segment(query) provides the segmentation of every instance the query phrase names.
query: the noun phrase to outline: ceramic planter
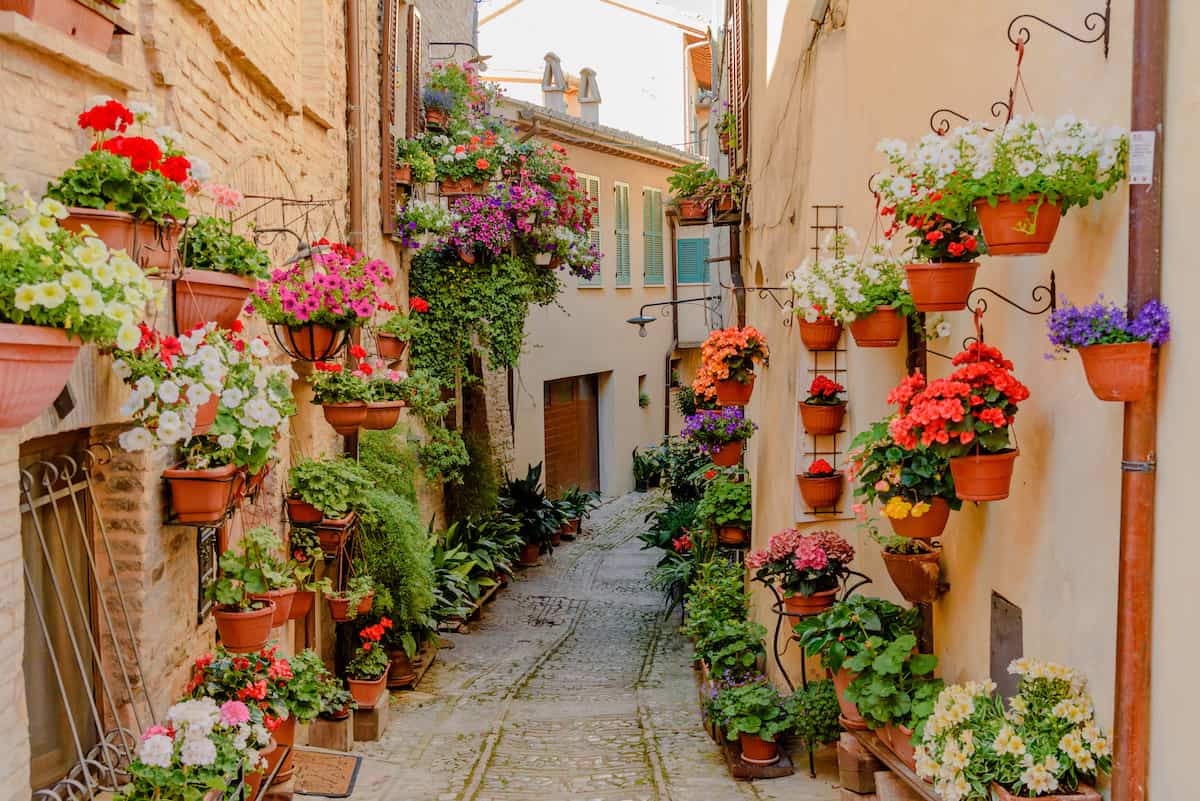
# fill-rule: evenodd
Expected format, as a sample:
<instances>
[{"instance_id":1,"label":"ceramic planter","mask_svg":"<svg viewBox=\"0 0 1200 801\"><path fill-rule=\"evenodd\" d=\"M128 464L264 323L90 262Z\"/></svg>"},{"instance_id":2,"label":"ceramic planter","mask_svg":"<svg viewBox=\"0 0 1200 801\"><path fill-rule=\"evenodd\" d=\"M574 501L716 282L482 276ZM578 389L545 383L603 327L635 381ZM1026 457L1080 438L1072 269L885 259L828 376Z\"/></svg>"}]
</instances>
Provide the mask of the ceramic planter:
<instances>
[{"instance_id":1,"label":"ceramic planter","mask_svg":"<svg viewBox=\"0 0 1200 801\"><path fill-rule=\"evenodd\" d=\"M332 621L340 623L354 619L349 610L351 606L349 599L336 598L330 595L326 595L326 600L329 608ZM357 607L355 607L355 612L357 615Z\"/></svg>"},{"instance_id":2,"label":"ceramic planter","mask_svg":"<svg viewBox=\"0 0 1200 801\"><path fill-rule=\"evenodd\" d=\"M357 703L360 709L373 709L385 691L386 673L372 680L347 679L350 693Z\"/></svg>"},{"instance_id":3,"label":"ceramic planter","mask_svg":"<svg viewBox=\"0 0 1200 801\"><path fill-rule=\"evenodd\" d=\"M844 420L847 405L844 401L837 404L813 404L802 402L799 405L801 419L806 432L812 435L831 435L840 431Z\"/></svg>"},{"instance_id":4,"label":"ceramic planter","mask_svg":"<svg viewBox=\"0 0 1200 801\"><path fill-rule=\"evenodd\" d=\"M923 312L962 310L966 308L969 294L973 288L979 262L955 263L944 263L908 264L905 268L908 279L908 287L917 310Z\"/></svg>"},{"instance_id":5,"label":"ceramic planter","mask_svg":"<svg viewBox=\"0 0 1200 801\"><path fill-rule=\"evenodd\" d=\"M920 517L909 516L901 519L887 518L894 532L900 536L927 540L939 537L947 524L950 512L950 506L946 500L937 496L929 500L930 510Z\"/></svg>"},{"instance_id":6,"label":"ceramic planter","mask_svg":"<svg viewBox=\"0 0 1200 801\"><path fill-rule=\"evenodd\" d=\"M746 762L757 765L770 765L776 763L779 759L777 742L766 742L756 735L750 735L742 733L739 737L741 748L741 758Z\"/></svg>"},{"instance_id":7,"label":"ceramic planter","mask_svg":"<svg viewBox=\"0 0 1200 801\"><path fill-rule=\"evenodd\" d=\"M534 254L534 264L540 267L551 268L553 265L554 257L552 253L546 252L539 252Z\"/></svg>"},{"instance_id":8,"label":"ceramic planter","mask_svg":"<svg viewBox=\"0 0 1200 801\"><path fill-rule=\"evenodd\" d=\"M469 178L462 178L460 179L452 179L442 180L439 184L439 193L444 196L463 195L482 195L486 187L486 183Z\"/></svg>"},{"instance_id":9,"label":"ceramic planter","mask_svg":"<svg viewBox=\"0 0 1200 801\"><path fill-rule=\"evenodd\" d=\"M1057 230L1061 217L1061 205L1043 201L1038 207L1038 196L1031 195L1015 201L1006 196L999 196L997 206L993 208L985 198L977 199L974 203L989 256L1007 256L1041 254L1048 252Z\"/></svg>"},{"instance_id":10,"label":"ceramic planter","mask_svg":"<svg viewBox=\"0 0 1200 801\"><path fill-rule=\"evenodd\" d=\"M915 770L915 747L911 742L913 731L905 726L898 724L889 724L876 731L877 733L893 753L912 770Z\"/></svg>"},{"instance_id":11,"label":"ceramic planter","mask_svg":"<svg viewBox=\"0 0 1200 801\"><path fill-rule=\"evenodd\" d=\"M297 496L289 496L285 502L289 520L294 524L309 525L319 523L323 520L323 513L313 505Z\"/></svg>"},{"instance_id":12,"label":"ceramic planter","mask_svg":"<svg viewBox=\"0 0 1200 801\"><path fill-rule=\"evenodd\" d=\"M905 318L892 306L878 306L875 311L860 317L848 325L857 346L865 348L877 348L892 347L898 344L905 331Z\"/></svg>"},{"instance_id":13,"label":"ceramic planter","mask_svg":"<svg viewBox=\"0 0 1200 801\"><path fill-rule=\"evenodd\" d=\"M374 590L371 590L364 598L359 601L357 608L357 614L362 615L368 614L371 610L375 594Z\"/></svg>"},{"instance_id":14,"label":"ceramic planter","mask_svg":"<svg viewBox=\"0 0 1200 801\"><path fill-rule=\"evenodd\" d=\"M718 528L718 542L723 545L730 546L737 546L745 544L748 538L748 533L745 527L735 525L725 525Z\"/></svg>"},{"instance_id":15,"label":"ceramic planter","mask_svg":"<svg viewBox=\"0 0 1200 801\"><path fill-rule=\"evenodd\" d=\"M291 620L299 620L305 618L311 610L315 599L315 592L312 590L297 590L292 599L292 603L289 618Z\"/></svg>"},{"instance_id":16,"label":"ceramic planter","mask_svg":"<svg viewBox=\"0 0 1200 801\"><path fill-rule=\"evenodd\" d=\"M448 118L447 114L444 110L425 108L425 115L426 127L438 130L444 129Z\"/></svg>"},{"instance_id":17,"label":"ceramic planter","mask_svg":"<svg viewBox=\"0 0 1200 801\"><path fill-rule=\"evenodd\" d=\"M1082 347L1078 349L1088 383L1096 397L1102 401L1131 402L1141 400L1149 392L1154 380L1154 368L1153 346L1148 341L1116 344L1101 344Z\"/></svg>"},{"instance_id":18,"label":"ceramic planter","mask_svg":"<svg viewBox=\"0 0 1200 801\"><path fill-rule=\"evenodd\" d=\"M284 752L279 768L272 782L272 786L288 781L292 777L294 770L293 762L296 728L296 717L290 713L280 724L271 735Z\"/></svg>"},{"instance_id":19,"label":"ceramic planter","mask_svg":"<svg viewBox=\"0 0 1200 801\"><path fill-rule=\"evenodd\" d=\"M405 407L405 401L379 401L367 403L366 416L362 424L363 428L369 430L387 430L393 428L398 422L401 410Z\"/></svg>"},{"instance_id":20,"label":"ceramic planter","mask_svg":"<svg viewBox=\"0 0 1200 801\"><path fill-rule=\"evenodd\" d=\"M931 602L939 596L938 588L940 575L939 558L942 552L939 545L929 553L917 554L896 554L882 551L881 555L889 575L897 588L905 599L914 604Z\"/></svg>"},{"instance_id":21,"label":"ceramic planter","mask_svg":"<svg viewBox=\"0 0 1200 801\"><path fill-rule=\"evenodd\" d=\"M274 604L274 612L271 623L272 628L277 628L283 625L289 620L294 596L296 592L295 586L286 588L270 590L266 593L251 595L254 600L268 600Z\"/></svg>"},{"instance_id":22,"label":"ceramic planter","mask_svg":"<svg viewBox=\"0 0 1200 801\"><path fill-rule=\"evenodd\" d=\"M992 501L1006 499L1009 494L1015 459L1020 453L1014 449L992 454L973 454L949 459L957 495L960 499L968 501Z\"/></svg>"},{"instance_id":23,"label":"ceramic planter","mask_svg":"<svg viewBox=\"0 0 1200 801\"><path fill-rule=\"evenodd\" d=\"M412 684L416 677L411 661L403 649L387 649L390 664L386 683L388 688L400 687Z\"/></svg>"},{"instance_id":24,"label":"ceramic planter","mask_svg":"<svg viewBox=\"0 0 1200 801\"><path fill-rule=\"evenodd\" d=\"M708 204L702 201L683 199L679 199L677 204L680 220L680 224L687 225L705 224L708 219Z\"/></svg>"},{"instance_id":25,"label":"ceramic planter","mask_svg":"<svg viewBox=\"0 0 1200 801\"><path fill-rule=\"evenodd\" d=\"M281 325L274 326L277 337L289 355L296 359L307 361L322 361L333 357L341 350L342 340L340 332L330 327L311 324L293 327Z\"/></svg>"},{"instance_id":26,"label":"ceramic planter","mask_svg":"<svg viewBox=\"0 0 1200 801\"><path fill-rule=\"evenodd\" d=\"M179 523L213 523L223 519L232 500L237 467L231 464L216 468L193 470L180 466L164 470L163 475L168 484L171 500L171 507Z\"/></svg>"},{"instance_id":27,"label":"ceramic planter","mask_svg":"<svg viewBox=\"0 0 1200 801\"><path fill-rule=\"evenodd\" d=\"M275 609L275 604L268 599L261 608L247 611L225 609L219 606L213 609L213 613L221 643L229 651L235 653L248 653L257 651L264 647L270 636Z\"/></svg>"},{"instance_id":28,"label":"ceramic planter","mask_svg":"<svg viewBox=\"0 0 1200 801\"><path fill-rule=\"evenodd\" d=\"M862 731L868 729L868 722L860 715L855 703L846 699L846 692L849 685L860 675L844 668L833 674L832 678L835 688L841 713L840 721L844 729L855 731Z\"/></svg>"},{"instance_id":29,"label":"ceramic planter","mask_svg":"<svg viewBox=\"0 0 1200 801\"><path fill-rule=\"evenodd\" d=\"M215 322L219 328L229 329L246 304L246 299L256 283L254 278L204 270L185 269L175 284L173 300L177 333L182 334L192 330L198 325L211 321Z\"/></svg>"},{"instance_id":30,"label":"ceramic planter","mask_svg":"<svg viewBox=\"0 0 1200 801\"><path fill-rule=\"evenodd\" d=\"M744 383L734 379L721 380L716 382L717 403L721 406L745 406L749 401L753 392L756 376L751 373L749 381Z\"/></svg>"},{"instance_id":31,"label":"ceramic planter","mask_svg":"<svg viewBox=\"0 0 1200 801\"><path fill-rule=\"evenodd\" d=\"M838 588L817 592L809 596L797 594L789 595L784 597L784 609L792 615L809 616L818 614L830 608L836 600Z\"/></svg>"},{"instance_id":32,"label":"ceramic planter","mask_svg":"<svg viewBox=\"0 0 1200 801\"><path fill-rule=\"evenodd\" d=\"M177 259L179 238L182 232L182 225L172 220L161 226L151 221L139 222L129 213L98 209L71 207L67 218L61 221L61 227L79 233L86 224L111 250L123 250L144 269L152 268L162 275L171 273Z\"/></svg>"},{"instance_id":33,"label":"ceramic planter","mask_svg":"<svg viewBox=\"0 0 1200 801\"><path fill-rule=\"evenodd\" d=\"M736 440L720 446L710 454L710 458L713 464L722 467L731 467L737 465L741 457L743 446L743 440Z\"/></svg>"},{"instance_id":34,"label":"ceramic planter","mask_svg":"<svg viewBox=\"0 0 1200 801\"><path fill-rule=\"evenodd\" d=\"M366 402L356 401L358 402L322 404L322 408L325 419L334 429L337 433L346 436L356 433L358 429L365 421L368 408Z\"/></svg>"},{"instance_id":35,"label":"ceramic planter","mask_svg":"<svg viewBox=\"0 0 1200 801\"><path fill-rule=\"evenodd\" d=\"M381 359L391 362L401 359L407 347L408 342L392 335L379 333L376 338L377 354Z\"/></svg>"},{"instance_id":36,"label":"ceramic planter","mask_svg":"<svg viewBox=\"0 0 1200 801\"><path fill-rule=\"evenodd\" d=\"M77 43L102 53L108 53L115 33L115 27L112 21L96 11L74 0L0 0L0 11L13 11L35 22L63 33Z\"/></svg>"},{"instance_id":37,"label":"ceramic planter","mask_svg":"<svg viewBox=\"0 0 1200 801\"><path fill-rule=\"evenodd\" d=\"M1088 785L1080 783L1074 792L1066 792L1049 795L1038 796L1036 801L1101 801L1102 797L1095 789ZM996 783L992 783L991 792L993 801L1024 801L1029 796L1017 796Z\"/></svg>"},{"instance_id":38,"label":"ceramic planter","mask_svg":"<svg viewBox=\"0 0 1200 801\"><path fill-rule=\"evenodd\" d=\"M540 552L540 547L535 543L524 543L521 547L518 556L518 564L525 567L530 567L538 564Z\"/></svg>"},{"instance_id":39,"label":"ceramic planter","mask_svg":"<svg viewBox=\"0 0 1200 801\"><path fill-rule=\"evenodd\" d=\"M412 170L409 164L399 165L393 168L393 181L397 184L408 185L412 183Z\"/></svg>"},{"instance_id":40,"label":"ceramic planter","mask_svg":"<svg viewBox=\"0 0 1200 801\"><path fill-rule=\"evenodd\" d=\"M842 324L830 319L820 319L815 322L809 322L801 315L797 320L800 330L801 341L808 350L813 351L836 349L843 332Z\"/></svg>"},{"instance_id":41,"label":"ceramic planter","mask_svg":"<svg viewBox=\"0 0 1200 801\"><path fill-rule=\"evenodd\" d=\"M797 476L801 497L811 510L832 509L836 507L843 493L843 474L839 472L829 476L817 476L801 475Z\"/></svg>"},{"instance_id":42,"label":"ceramic planter","mask_svg":"<svg viewBox=\"0 0 1200 801\"><path fill-rule=\"evenodd\" d=\"M16 429L33 420L45 409L50 406L66 385L81 345L79 340L68 336L63 329L40 326L0 323L0 403L0 429Z\"/></svg>"}]
</instances>

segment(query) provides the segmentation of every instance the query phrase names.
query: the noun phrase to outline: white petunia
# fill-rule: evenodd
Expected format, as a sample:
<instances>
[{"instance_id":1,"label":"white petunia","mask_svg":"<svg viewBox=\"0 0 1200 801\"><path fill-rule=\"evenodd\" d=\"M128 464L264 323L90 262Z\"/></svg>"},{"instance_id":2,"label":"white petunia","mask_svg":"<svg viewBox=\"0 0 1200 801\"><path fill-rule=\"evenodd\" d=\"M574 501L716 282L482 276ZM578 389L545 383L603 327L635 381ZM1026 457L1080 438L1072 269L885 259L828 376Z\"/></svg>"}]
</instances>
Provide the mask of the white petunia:
<instances>
[{"instance_id":1,"label":"white petunia","mask_svg":"<svg viewBox=\"0 0 1200 801\"><path fill-rule=\"evenodd\" d=\"M99 292L93 290L88 292L77 298L80 311L84 316L97 316L103 313L106 307L103 298Z\"/></svg>"},{"instance_id":2,"label":"white petunia","mask_svg":"<svg viewBox=\"0 0 1200 801\"><path fill-rule=\"evenodd\" d=\"M262 359L267 358L270 354L270 350L266 342L260 337L256 337L251 342L249 348L251 355L257 358Z\"/></svg>"},{"instance_id":3,"label":"white petunia","mask_svg":"<svg viewBox=\"0 0 1200 801\"><path fill-rule=\"evenodd\" d=\"M116 345L119 350L132 351L137 347L141 340L141 331L137 326L127 323L123 323L118 332L116 339Z\"/></svg>"},{"instance_id":4,"label":"white petunia","mask_svg":"<svg viewBox=\"0 0 1200 801\"><path fill-rule=\"evenodd\" d=\"M15 292L14 297L14 304L16 308L22 311L26 311L32 308L38 297L38 293L35 286L26 284L18 287Z\"/></svg>"},{"instance_id":5,"label":"white petunia","mask_svg":"<svg viewBox=\"0 0 1200 801\"><path fill-rule=\"evenodd\" d=\"M112 370L115 375L122 380L128 379L131 375L131 369L128 363L122 359L115 359L112 365Z\"/></svg>"},{"instance_id":6,"label":"white petunia","mask_svg":"<svg viewBox=\"0 0 1200 801\"><path fill-rule=\"evenodd\" d=\"M67 295L65 290L60 284L53 282L45 282L35 286L36 299L35 303L49 309L58 308L66 299Z\"/></svg>"},{"instance_id":7,"label":"white petunia","mask_svg":"<svg viewBox=\"0 0 1200 801\"><path fill-rule=\"evenodd\" d=\"M153 444L153 437L147 429L143 427L137 427L121 433L118 437L118 443L125 450L131 452L138 452L148 449Z\"/></svg>"},{"instance_id":8,"label":"white petunia","mask_svg":"<svg viewBox=\"0 0 1200 801\"><path fill-rule=\"evenodd\" d=\"M236 387L231 387L222 391L221 400L221 405L227 408L234 409L238 408L244 400L245 396L242 390Z\"/></svg>"},{"instance_id":9,"label":"white petunia","mask_svg":"<svg viewBox=\"0 0 1200 801\"><path fill-rule=\"evenodd\" d=\"M77 270L72 270L64 273L61 279L61 283L64 288L73 295L78 298L92 290L92 286L90 278L85 274Z\"/></svg>"},{"instance_id":10,"label":"white petunia","mask_svg":"<svg viewBox=\"0 0 1200 801\"><path fill-rule=\"evenodd\" d=\"M158 388L157 394L160 400L167 404L174 404L179 400L180 394L180 387L174 382L170 380L165 380Z\"/></svg>"},{"instance_id":11,"label":"white petunia","mask_svg":"<svg viewBox=\"0 0 1200 801\"><path fill-rule=\"evenodd\" d=\"M58 219L63 219L70 215L66 206L58 200L48 197L42 199L38 207L39 214Z\"/></svg>"},{"instance_id":12,"label":"white petunia","mask_svg":"<svg viewBox=\"0 0 1200 801\"><path fill-rule=\"evenodd\" d=\"M233 448L236 443L236 438L233 434L225 433L227 434L222 434L218 437L217 442L220 448L227 449Z\"/></svg>"},{"instance_id":13,"label":"white petunia","mask_svg":"<svg viewBox=\"0 0 1200 801\"><path fill-rule=\"evenodd\" d=\"M206 386L199 383L189 385L186 395L189 404L193 406L200 406L208 402L214 393Z\"/></svg>"}]
</instances>

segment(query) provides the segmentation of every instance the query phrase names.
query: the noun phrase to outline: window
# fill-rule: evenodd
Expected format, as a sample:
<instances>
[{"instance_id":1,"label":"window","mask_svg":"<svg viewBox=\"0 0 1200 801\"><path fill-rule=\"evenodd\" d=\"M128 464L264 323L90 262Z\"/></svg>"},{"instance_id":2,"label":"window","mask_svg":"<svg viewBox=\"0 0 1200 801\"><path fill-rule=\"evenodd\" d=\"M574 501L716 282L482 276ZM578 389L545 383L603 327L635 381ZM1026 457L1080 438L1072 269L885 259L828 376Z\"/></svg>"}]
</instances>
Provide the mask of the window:
<instances>
[{"instance_id":1,"label":"window","mask_svg":"<svg viewBox=\"0 0 1200 801\"><path fill-rule=\"evenodd\" d=\"M629 201L629 186L618 182L614 187L615 201L614 205L616 250L615 259L616 287L629 287L631 282L631 247Z\"/></svg>"},{"instance_id":2,"label":"window","mask_svg":"<svg viewBox=\"0 0 1200 801\"><path fill-rule=\"evenodd\" d=\"M644 255L644 286L662 286L664 282L663 225L662 191L658 189L643 189L643 233Z\"/></svg>"},{"instance_id":3,"label":"window","mask_svg":"<svg viewBox=\"0 0 1200 801\"><path fill-rule=\"evenodd\" d=\"M579 174L578 178L582 187L586 193L593 212L592 223L589 232L590 244L601 251L600 214L599 200L600 194L600 181L598 177ZM602 266L591 279L579 278L578 284L585 287L589 286L600 287L603 283Z\"/></svg>"},{"instance_id":4,"label":"window","mask_svg":"<svg viewBox=\"0 0 1200 801\"><path fill-rule=\"evenodd\" d=\"M707 284L709 280L709 265L707 261L709 254L709 240L705 238L680 238L676 244L676 275L678 284Z\"/></svg>"}]
</instances>

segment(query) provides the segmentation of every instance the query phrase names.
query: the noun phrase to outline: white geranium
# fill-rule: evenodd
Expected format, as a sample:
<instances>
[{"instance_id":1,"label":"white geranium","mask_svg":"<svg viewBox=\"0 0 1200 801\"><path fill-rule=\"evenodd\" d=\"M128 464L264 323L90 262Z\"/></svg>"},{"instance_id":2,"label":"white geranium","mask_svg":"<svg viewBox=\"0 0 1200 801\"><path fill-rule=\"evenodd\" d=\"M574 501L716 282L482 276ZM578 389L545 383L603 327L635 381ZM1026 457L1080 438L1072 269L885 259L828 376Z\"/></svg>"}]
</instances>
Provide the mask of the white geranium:
<instances>
[{"instance_id":1,"label":"white geranium","mask_svg":"<svg viewBox=\"0 0 1200 801\"><path fill-rule=\"evenodd\" d=\"M180 754L180 760L183 765L192 766L206 766L211 765L216 761L217 751L215 743L206 736L189 736L184 739Z\"/></svg>"},{"instance_id":2,"label":"white geranium","mask_svg":"<svg viewBox=\"0 0 1200 801\"><path fill-rule=\"evenodd\" d=\"M137 754L138 759L144 764L152 767L167 768L171 766L173 756L174 742L171 738L163 734L154 734L142 740L138 747Z\"/></svg>"}]
</instances>

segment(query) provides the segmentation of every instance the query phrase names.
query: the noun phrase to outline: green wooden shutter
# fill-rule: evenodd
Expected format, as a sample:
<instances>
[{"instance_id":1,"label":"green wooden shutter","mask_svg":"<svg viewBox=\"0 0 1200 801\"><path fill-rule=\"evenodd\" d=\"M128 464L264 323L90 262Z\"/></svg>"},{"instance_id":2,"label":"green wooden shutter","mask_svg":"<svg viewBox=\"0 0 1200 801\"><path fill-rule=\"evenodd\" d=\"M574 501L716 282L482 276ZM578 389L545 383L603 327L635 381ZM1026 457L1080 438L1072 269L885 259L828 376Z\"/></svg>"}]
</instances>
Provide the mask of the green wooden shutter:
<instances>
[{"instance_id":1,"label":"green wooden shutter","mask_svg":"<svg viewBox=\"0 0 1200 801\"><path fill-rule=\"evenodd\" d=\"M582 175L583 186L593 207L592 225L589 231L589 237L592 245L601 251L600 206L599 202L600 188L600 179ZM578 278L579 285L590 286L602 286L602 268L603 260L601 260L601 266L591 279Z\"/></svg>"},{"instance_id":2,"label":"green wooden shutter","mask_svg":"<svg viewBox=\"0 0 1200 801\"><path fill-rule=\"evenodd\" d=\"M709 280L709 266L707 262L709 255L709 240L705 238L687 238L677 240L676 264L677 270L677 283L682 284L707 284Z\"/></svg>"},{"instance_id":3,"label":"green wooden shutter","mask_svg":"<svg viewBox=\"0 0 1200 801\"><path fill-rule=\"evenodd\" d=\"M664 284L663 225L662 200L662 191L655 189L643 190L643 232L644 254L644 284L648 286L660 286Z\"/></svg>"},{"instance_id":4,"label":"green wooden shutter","mask_svg":"<svg viewBox=\"0 0 1200 801\"><path fill-rule=\"evenodd\" d=\"M629 203L629 189L627 185L618 184L614 186L615 196L616 286L623 287L631 286L631 259L630 236Z\"/></svg>"}]
</instances>

